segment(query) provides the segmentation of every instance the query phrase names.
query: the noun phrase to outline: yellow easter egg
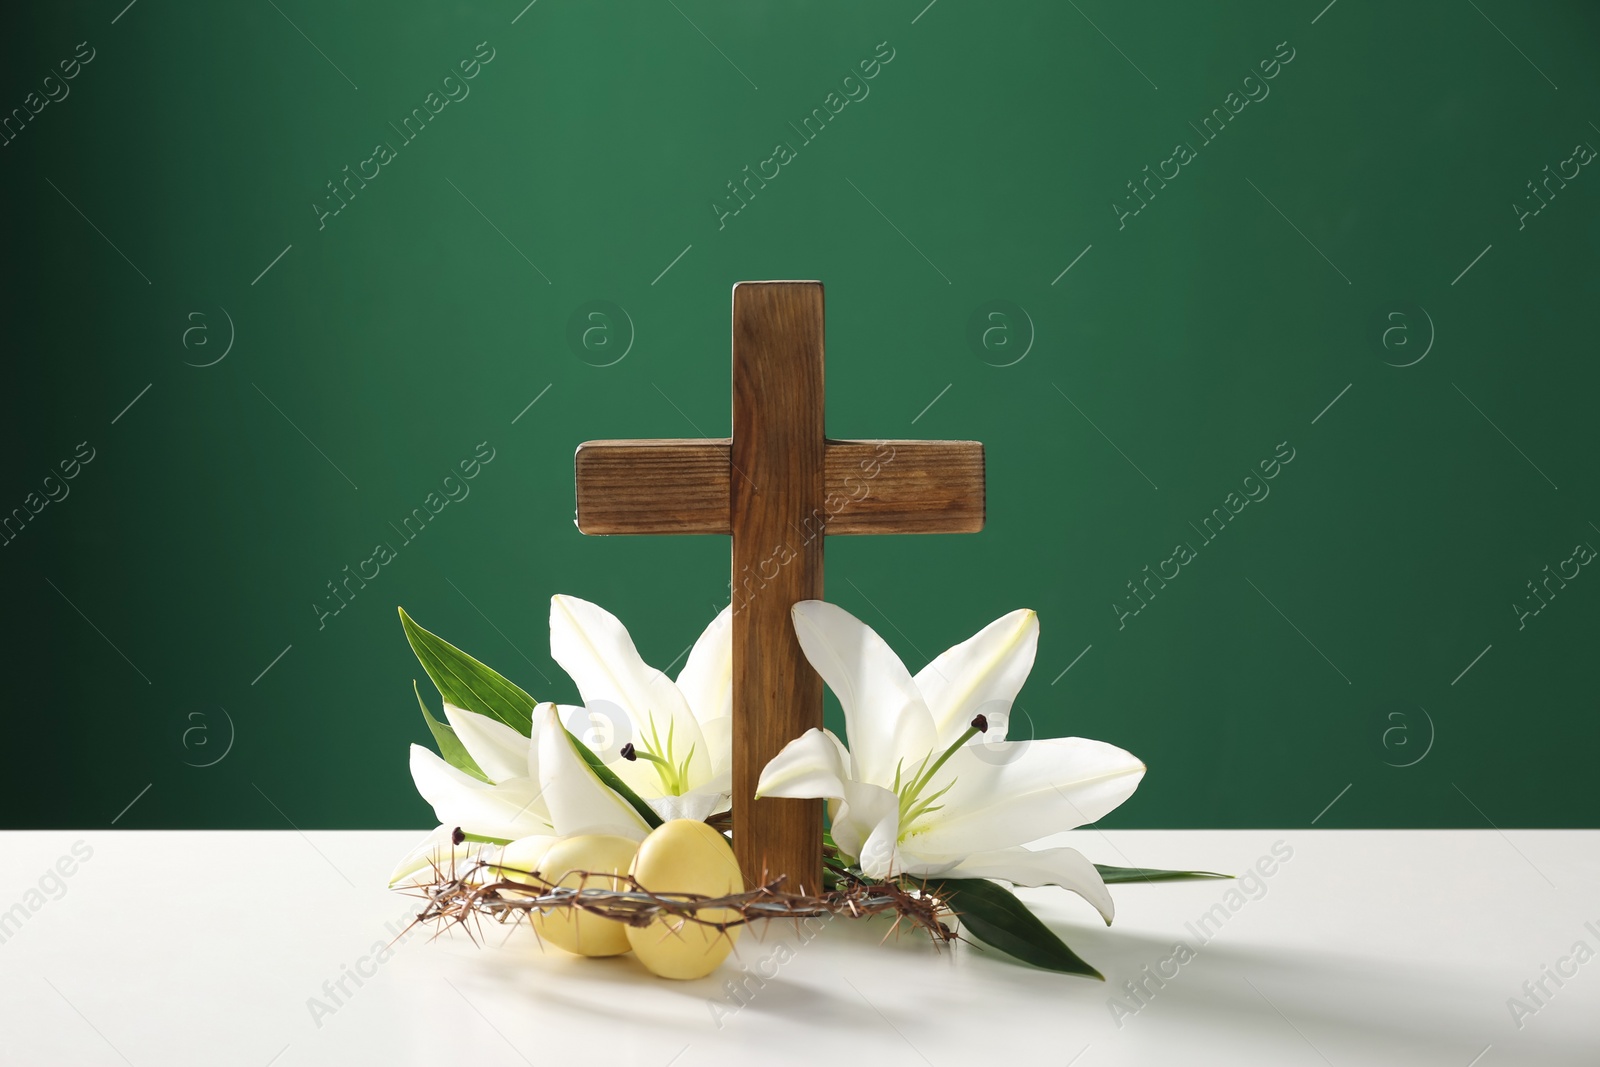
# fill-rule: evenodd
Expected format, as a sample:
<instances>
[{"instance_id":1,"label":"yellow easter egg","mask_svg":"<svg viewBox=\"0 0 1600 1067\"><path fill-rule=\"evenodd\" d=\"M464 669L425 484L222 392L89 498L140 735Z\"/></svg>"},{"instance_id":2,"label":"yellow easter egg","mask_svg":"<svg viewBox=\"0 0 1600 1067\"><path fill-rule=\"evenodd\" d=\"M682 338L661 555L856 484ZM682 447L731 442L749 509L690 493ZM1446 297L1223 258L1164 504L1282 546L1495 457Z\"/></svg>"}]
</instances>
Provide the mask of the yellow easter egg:
<instances>
[{"instance_id":1,"label":"yellow easter egg","mask_svg":"<svg viewBox=\"0 0 1600 1067\"><path fill-rule=\"evenodd\" d=\"M741 892L744 887L738 864L725 836L710 826L696 820L681 819L668 821L650 833L639 847L630 872L643 888L663 894L690 893L716 897ZM655 975L676 979L692 979L708 975L727 957L741 928L736 926L724 932L679 918L662 918L642 927L627 926L626 937L640 961ZM731 909L704 909L699 913L701 918L721 922L737 919L738 913Z\"/></svg>"},{"instance_id":2,"label":"yellow easter egg","mask_svg":"<svg viewBox=\"0 0 1600 1067\"><path fill-rule=\"evenodd\" d=\"M627 873L639 846L637 842L619 836L595 834L570 836L559 840L549 848L540 861L539 872L548 882L560 887L622 890L630 888L625 879L616 877ZM563 907L531 914L532 923L541 938L575 954L592 957L613 956L630 951L626 925L574 908Z\"/></svg>"},{"instance_id":3,"label":"yellow easter egg","mask_svg":"<svg viewBox=\"0 0 1600 1067\"><path fill-rule=\"evenodd\" d=\"M488 866L487 874L491 879L518 882L525 884L536 884L530 874L539 871L540 863L548 849L560 839L552 836L534 835L515 840L502 847L497 854L491 853L493 860ZM508 895L519 895L508 890Z\"/></svg>"}]
</instances>

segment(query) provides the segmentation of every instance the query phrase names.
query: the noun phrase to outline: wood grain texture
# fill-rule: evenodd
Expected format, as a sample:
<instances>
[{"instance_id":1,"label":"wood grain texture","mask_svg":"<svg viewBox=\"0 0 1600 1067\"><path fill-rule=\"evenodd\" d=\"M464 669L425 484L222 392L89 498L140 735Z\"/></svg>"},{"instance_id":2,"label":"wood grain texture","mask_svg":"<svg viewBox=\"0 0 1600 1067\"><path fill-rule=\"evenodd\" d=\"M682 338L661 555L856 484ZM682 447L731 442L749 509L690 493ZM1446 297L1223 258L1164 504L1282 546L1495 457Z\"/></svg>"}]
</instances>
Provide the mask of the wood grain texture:
<instances>
[{"instance_id":1,"label":"wood grain texture","mask_svg":"<svg viewBox=\"0 0 1600 1067\"><path fill-rule=\"evenodd\" d=\"M577 517L579 531L588 534L730 534L729 509L730 440L661 439L657 440L601 440L582 443L575 454Z\"/></svg>"},{"instance_id":2,"label":"wood grain texture","mask_svg":"<svg viewBox=\"0 0 1600 1067\"><path fill-rule=\"evenodd\" d=\"M805 536L825 524L827 535L843 535L977 532L983 528L985 516L984 451L977 441L828 441L824 461L824 496L805 521ZM577 516L579 529L586 534L730 534L730 439L595 440L581 445L576 454Z\"/></svg>"},{"instance_id":3,"label":"wood grain texture","mask_svg":"<svg viewBox=\"0 0 1600 1067\"><path fill-rule=\"evenodd\" d=\"M784 874L792 890L821 891L821 800L753 799L762 767L789 742L823 721L823 682L801 653L790 619L790 607L797 601L823 597L823 536L801 537L796 533L824 502L824 479L823 286L818 282L746 282L734 287L732 342L733 400L730 511L733 577L733 845L747 884Z\"/></svg>"},{"instance_id":4,"label":"wood grain texture","mask_svg":"<svg viewBox=\"0 0 1600 1067\"><path fill-rule=\"evenodd\" d=\"M825 512L827 535L841 535L979 532L984 526L986 501L983 445L973 441L831 441L827 447Z\"/></svg>"}]
</instances>

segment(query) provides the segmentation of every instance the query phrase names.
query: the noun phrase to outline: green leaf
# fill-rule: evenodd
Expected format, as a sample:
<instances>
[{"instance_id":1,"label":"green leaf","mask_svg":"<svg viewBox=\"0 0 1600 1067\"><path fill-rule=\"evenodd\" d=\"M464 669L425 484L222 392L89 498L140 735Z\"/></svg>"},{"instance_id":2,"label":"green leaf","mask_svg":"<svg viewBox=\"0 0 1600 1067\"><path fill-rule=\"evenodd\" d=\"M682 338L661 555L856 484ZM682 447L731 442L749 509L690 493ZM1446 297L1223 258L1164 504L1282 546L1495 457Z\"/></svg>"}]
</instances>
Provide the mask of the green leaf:
<instances>
[{"instance_id":1,"label":"green leaf","mask_svg":"<svg viewBox=\"0 0 1600 1067\"><path fill-rule=\"evenodd\" d=\"M535 701L526 692L490 668L416 624L401 607L399 614L408 640L415 654L446 702L496 719L530 737ZM567 731L578 752L604 784L623 797L652 829L662 824L662 819L583 742ZM487 781L447 723L436 722L423 704L423 711L446 762Z\"/></svg>"},{"instance_id":2,"label":"green leaf","mask_svg":"<svg viewBox=\"0 0 1600 1067\"><path fill-rule=\"evenodd\" d=\"M494 718L526 735L531 736L531 718L535 703L532 697L519 687L485 665L419 626L400 608L399 613L408 641L422 666L437 688L443 700L458 707Z\"/></svg>"},{"instance_id":3,"label":"green leaf","mask_svg":"<svg viewBox=\"0 0 1600 1067\"><path fill-rule=\"evenodd\" d=\"M446 722L441 722L435 719L426 705L415 680L413 685L421 711L439 749L441 757L450 765L484 782L490 781L478 766L459 739L453 727Z\"/></svg>"},{"instance_id":4,"label":"green leaf","mask_svg":"<svg viewBox=\"0 0 1600 1067\"><path fill-rule=\"evenodd\" d=\"M652 829L661 825L663 821L655 811L614 773L604 763L592 750L569 730L567 733L577 751L601 781L628 802Z\"/></svg>"},{"instance_id":5,"label":"green leaf","mask_svg":"<svg viewBox=\"0 0 1600 1067\"><path fill-rule=\"evenodd\" d=\"M994 882L984 879L946 879L925 884L925 888L941 897L960 918L966 930L981 941L1022 961L1052 971L1075 974L1105 980L1099 971L1079 957L1011 892Z\"/></svg>"},{"instance_id":6,"label":"green leaf","mask_svg":"<svg viewBox=\"0 0 1600 1067\"><path fill-rule=\"evenodd\" d=\"M1101 864L1095 865L1106 885L1139 882L1163 882L1216 879L1230 879L1236 877L1232 875L1201 871L1179 871L1148 868L1121 867Z\"/></svg>"}]
</instances>

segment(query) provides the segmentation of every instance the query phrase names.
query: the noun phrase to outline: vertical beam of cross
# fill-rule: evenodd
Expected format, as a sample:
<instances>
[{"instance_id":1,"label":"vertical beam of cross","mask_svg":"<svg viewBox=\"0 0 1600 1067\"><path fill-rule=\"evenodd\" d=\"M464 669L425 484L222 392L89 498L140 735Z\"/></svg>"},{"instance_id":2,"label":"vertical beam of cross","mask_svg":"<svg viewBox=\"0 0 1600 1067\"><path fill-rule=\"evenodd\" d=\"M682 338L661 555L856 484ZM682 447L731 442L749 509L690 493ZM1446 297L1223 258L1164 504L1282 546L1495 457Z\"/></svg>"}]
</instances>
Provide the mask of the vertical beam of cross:
<instances>
[{"instance_id":1,"label":"vertical beam of cross","mask_svg":"<svg viewBox=\"0 0 1600 1067\"><path fill-rule=\"evenodd\" d=\"M793 603L823 596L823 538L803 533L814 525L825 499L824 316L822 285L814 283L741 283L734 288L732 321L733 433L730 457L730 518L734 583L733 646L733 795L753 799L761 769L789 741L823 722L823 683L804 658L789 618ZM787 874L790 890L820 891L822 813L820 800L749 799L734 807L734 849L746 874Z\"/></svg>"}]
</instances>

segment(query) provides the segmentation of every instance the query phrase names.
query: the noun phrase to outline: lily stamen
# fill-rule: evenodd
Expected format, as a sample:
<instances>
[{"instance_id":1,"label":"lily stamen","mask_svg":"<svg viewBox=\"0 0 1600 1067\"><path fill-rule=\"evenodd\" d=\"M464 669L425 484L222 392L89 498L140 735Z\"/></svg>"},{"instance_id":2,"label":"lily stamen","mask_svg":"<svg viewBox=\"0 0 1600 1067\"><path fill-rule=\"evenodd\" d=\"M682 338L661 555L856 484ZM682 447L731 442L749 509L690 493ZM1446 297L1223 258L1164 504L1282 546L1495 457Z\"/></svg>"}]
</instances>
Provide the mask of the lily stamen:
<instances>
[{"instance_id":1,"label":"lily stamen","mask_svg":"<svg viewBox=\"0 0 1600 1067\"><path fill-rule=\"evenodd\" d=\"M901 794L900 807L901 828L907 827L914 818L928 810L928 804L942 796L954 783L946 786L913 811L920 793L931 781L933 777L951 757L971 739L978 734L987 732L988 724L986 717L980 713L973 719L969 728L946 749L931 766L917 775L916 779L909 784Z\"/></svg>"},{"instance_id":2,"label":"lily stamen","mask_svg":"<svg viewBox=\"0 0 1600 1067\"><path fill-rule=\"evenodd\" d=\"M643 759L654 764L664 790L669 795L683 795L689 776L689 768L696 746L691 745L687 756L681 762L673 759L673 741L675 724L669 724L669 732L664 756L658 755L647 749L642 749L630 741L621 749L620 754L629 761ZM649 720L649 740L652 746L660 751L662 747L653 716Z\"/></svg>"},{"instance_id":3,"label":"lily stamen","mask_svg":"<svg viewBox=\"0 0 1600 1067\"><path fill-rule=\"evenodd\" d=\"M632 761L642 759L655 765L664 785L671 794L678 795L682 772L686 771L686 764L682 767L675 767L670 761L645 750L641 750L631 744L624 751L624 757Z\"/></svg>"}]
</instances>

